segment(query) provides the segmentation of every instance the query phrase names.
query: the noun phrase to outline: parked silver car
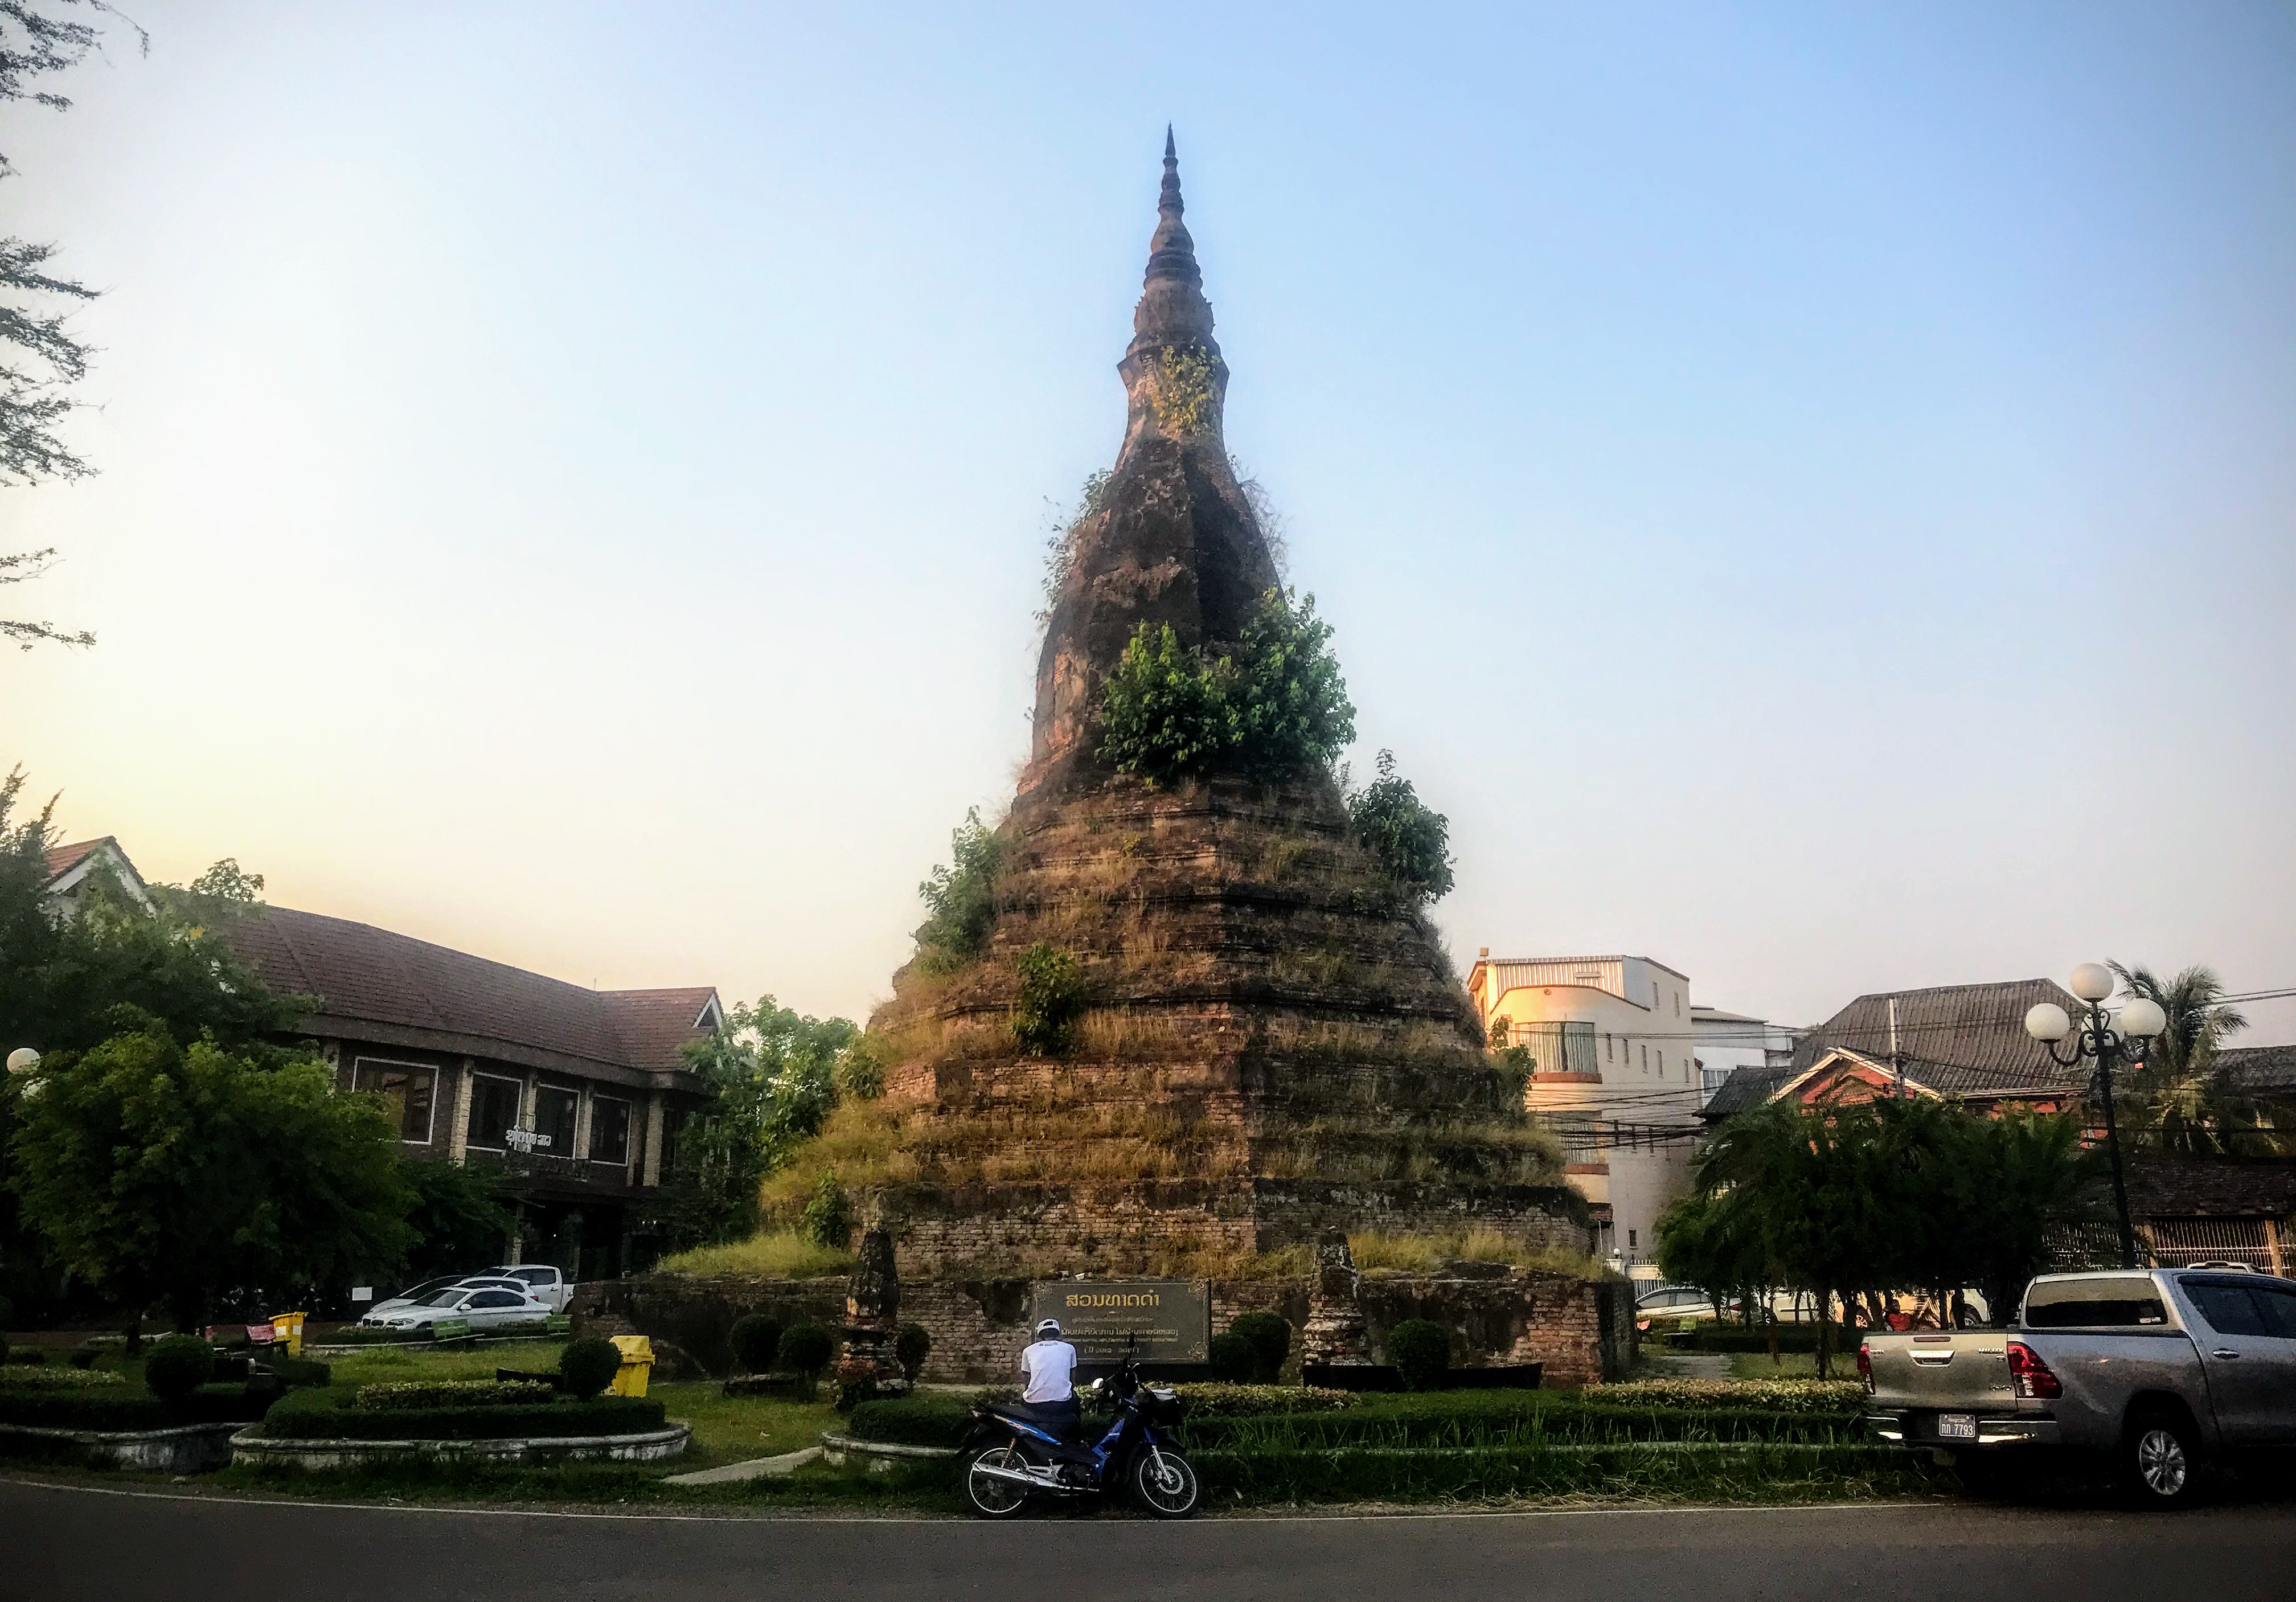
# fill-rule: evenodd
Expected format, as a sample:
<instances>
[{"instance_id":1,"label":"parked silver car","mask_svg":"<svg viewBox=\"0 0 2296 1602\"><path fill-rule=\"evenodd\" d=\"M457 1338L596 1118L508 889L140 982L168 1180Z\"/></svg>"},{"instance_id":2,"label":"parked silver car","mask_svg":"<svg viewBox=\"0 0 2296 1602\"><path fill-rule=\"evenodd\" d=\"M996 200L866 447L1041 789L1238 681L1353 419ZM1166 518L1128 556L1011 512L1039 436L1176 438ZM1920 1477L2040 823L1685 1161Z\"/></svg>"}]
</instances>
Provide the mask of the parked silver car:
<instances>
[{"instance_id":1,"label":"parked silver car","mask_svg":"<svg viewBox=\"0 0 2296 1602\"><path fill-rule=\"evenodd\" d=\"M395 1310L370 1315L359 1321L363 1327L411 1331L431 1324L457 1320L466 1322L475 1330L546 1318L554 1310L549 1305L521 1290L481 1284L474 1286L453 1286Z\"/></svg>"},{"instance_id":2,"label":"parked silver car","mask_svg":"<svg viewBox=\"0 0 2296 1602\"><path fill-rule=\"evenodd\" d=\"M410 1286L397 1295L374 1303L363 1317L361 1322L371 1322L381 1315L412 1306L445 1290L455 1287L509 1289L524 1293L529 1289L523 1282L491 1274L439 1276Z\"/></svg>"}]
</instances>

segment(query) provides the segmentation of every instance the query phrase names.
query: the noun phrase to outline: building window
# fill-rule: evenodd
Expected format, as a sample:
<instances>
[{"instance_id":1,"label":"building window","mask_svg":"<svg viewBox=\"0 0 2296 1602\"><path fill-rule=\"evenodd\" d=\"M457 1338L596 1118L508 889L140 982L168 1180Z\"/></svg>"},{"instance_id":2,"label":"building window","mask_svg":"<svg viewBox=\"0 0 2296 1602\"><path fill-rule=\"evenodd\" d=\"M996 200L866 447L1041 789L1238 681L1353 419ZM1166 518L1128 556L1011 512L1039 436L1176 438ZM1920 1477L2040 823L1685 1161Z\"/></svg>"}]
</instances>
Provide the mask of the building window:
<instances>
[{"instance_id":1,"label":"building window","mask_svg":"<svg viewBox=\"0 0 2296 1602\"><path fill-rule=\"evenodd\" d=\"M1638 1250L1637 1231L1631 1228L1628 1232L1629 1238L1628 1249L1631 1252Z\"/></svg>"},{"instance_id":2,"label":"building window","mask_svg":"<svg viewBox=\"0 0 2296 1602\"><path fill-rule=\"evenodd\" d=\"M1675 1015L1679 1019L1682 1011L1681 1003L1681 995L1677 991L1674 995L1674 1008Z\"/></svg>"},{"instance_id":3,"label":"building window","mask_svg":"<svg viewBox=\"0 0 2296 1602\"><path fill-rule=\"evenodd\" d=\"M519 1080L487 1075L474 1075L466 1135L467 1147L496 1151L506 1150L506 1132L516 1124L523 1087Z\"/></svg>"},{"instance_id":4,"label":"building window","mask_svg":"<svg viewBox=\"0 0 2296 1602\"><path fill-rule=\"evenodd\" d=\"M431 1141L437 1071L430 1067L360 1058L354 1065L354 1089L380 1095L388 1115L398 1130L403 1143L427 1145Z\"/></svg>"},{"instance_id":5,"label":"building window","mask_svg":"<svg viewBox=\"0 0 2296 1602\"><path fill-rule=\"evenodd\" d=\"M1641 1047L1640 1056L1640 1067L1642 1072L1647 1072L1650 1067L1649 1056L1649 1047L1646 1043Z\"/></svg>"},{"instance_id":6,"label":"building window","mask_svg":"<svg viewBox=\"0 0 2296 1602\"><path fill-rule=\"evenodd\" d=\"M627 1163L632 1107L627 1100L594 1096L592 1105L589 1157L594 1162L619 1164Z\"/></svg>"},{"instance_id":7,"label":"building window","mask_svg":"<svg viewBox=\"0 0 2296 1602\"><path fill-rule=\"evenodd\" d=\"M1615 1062L1615 1037L1606 1032L1603 1037L1605 1056L1606 1062Z\"/></svg>"},{"instance_id":8,"label":"building window","mask_svg":"<svg viewBox=\"0 0 2296 1602\"><path fill-rule=\"evenodd\" d=\"M543 1085L537 1089L534 1129L546 1141L537 1140L535 1150L555 1156L572 1156L574 1148L574 1139L578 1097L575 1090Z\"/></svg>"},{"instance_id":9,"label":"building window","mask_svg":"<svg viewBox=\"0 0 2296 1602\"><path fill-rule=\"evenodd\" d=\"M1661 1047L1657 1055L1658 1068L1661 1076L1663 1077L1664 1066L1663 1050Z\"/></svg>"}]
</instances>

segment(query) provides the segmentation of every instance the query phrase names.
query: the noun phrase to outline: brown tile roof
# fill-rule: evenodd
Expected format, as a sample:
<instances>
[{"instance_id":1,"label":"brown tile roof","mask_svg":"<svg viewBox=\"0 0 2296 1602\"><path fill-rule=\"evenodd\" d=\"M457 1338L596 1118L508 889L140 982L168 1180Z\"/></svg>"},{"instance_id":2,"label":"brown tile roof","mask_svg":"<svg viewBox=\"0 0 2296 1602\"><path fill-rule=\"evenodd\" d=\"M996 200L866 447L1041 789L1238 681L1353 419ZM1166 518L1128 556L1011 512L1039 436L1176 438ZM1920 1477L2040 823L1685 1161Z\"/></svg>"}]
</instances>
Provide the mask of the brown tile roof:
<instances>
[{"instance_id":1,"label":"brown tile roof","mask_svg":"<svg viewBox=\"0 0 2296 1602\"><path fill-rule=\"evenodd\" d=\"M2023 1015L2033 1005L2048 1000L2077 1014L2081 1004L2054 981L2036 979L1870 994L1859 997L1799 1042L1789 1066L1739 1069L1723 1082L1701 1114L1711 1122L1768 1099L1783 1087L1813 1068L1831 1049L1847 1048L1882 1064L1890 1062L1890 1001L1898 1002L1898 1041L1909 1076L1946 1097L1971 1097L2038 1089L2078 1090L2087 1080L2087 1064L2063 1070L2023 1031Z\"/></svg>"},{"instance_id":2,"label":"brown tile roof","mask_svg":"<svg viewBox=\"0 0 2296 1602\"><path fill-rule=\"evenodd\" d=\"M2186 1157L2138 1148L2128 1153L2127 1179L2131 1212L2140 1218L2272 1217L2284 1219L2296 1214L2296 1161L2283 1158Z\"/></svg>"},{"instance_id":3,"label":"brown tile roof","mask_svg":"<svg viewBox=\"0 0 2296 1602\"><path fill-rule=\"evenodd\" d=\"M708 1033L693 1024L717 997L710 987L614 992L597 991L366 924L281 908L267 907L224 932L234 949L275 989L321 998L313 1025L367 1023L639 1071L683 1068L676 1045Z\"/></svg>"},{"instance_id":4,"label":"brown tile roof","mask_svg":"<svg viewBox=\"0 0 2296 1602\"><path fill-rule=\"evenodd\" d=\"M46 849L45 857L46 869L51 881L67 873L92 852L107 844L117 845L116 837L105 836L92 840L59 845Z\"/></svg>"}]
</instances>

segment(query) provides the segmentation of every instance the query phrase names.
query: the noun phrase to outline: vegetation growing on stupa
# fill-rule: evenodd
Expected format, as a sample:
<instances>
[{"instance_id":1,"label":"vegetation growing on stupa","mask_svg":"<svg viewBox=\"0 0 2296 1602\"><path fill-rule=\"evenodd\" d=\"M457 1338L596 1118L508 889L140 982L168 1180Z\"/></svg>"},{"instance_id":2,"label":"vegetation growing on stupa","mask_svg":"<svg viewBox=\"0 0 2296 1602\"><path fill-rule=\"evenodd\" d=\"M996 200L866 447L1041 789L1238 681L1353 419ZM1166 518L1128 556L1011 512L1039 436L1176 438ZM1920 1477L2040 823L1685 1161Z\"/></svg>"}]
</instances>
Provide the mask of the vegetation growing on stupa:
<instances>
[{"instance_id":1,"label":"vegetation growing on stupa","mask_svg":"<svg viewBox=\"0 0 2296 1602\"><path fill-rule=\"evenodd\" d=\"M1180 435L1198 433L1213 421L1215 359L1199 345L1168 348L1160 353L1160 371L1156 387L1159 418Z\"/></svg>"},{"instance_id":2,"label":"vegetation growing on stupa","mask_svg":"<svg viewBox=\"0 0 2296 1602\"><path fill-rule=\"evenodd\" d=\"M1328 767L1355 734L1355 711L1330 642L1332 625L1316 617L1312 595L1295 604L1290 592L1275 588L1263 596L1232 649L1182 644L1169 625L1137 628L1101 692L1097 755L1114 768L1158 786L1226 769L1272 781Z\"/></svg>"},{"instance_id":3,"label":"vegetation growing on stupa","mask_svg":"<svg viewBox=\"0 0 2296 1602\"><path fill-rule=\"evenodd\" d=\"M1377 758L1378 778L1364 790L1349 794L1348 805L1354 833L1399 886L1414 898L1431 901L1447 893L1454 884L1453 863L1447 846L1447 818L1420 801L1411 783L1397 775L1392 752L1382 748Z\"/></svg>"}]
</instances>

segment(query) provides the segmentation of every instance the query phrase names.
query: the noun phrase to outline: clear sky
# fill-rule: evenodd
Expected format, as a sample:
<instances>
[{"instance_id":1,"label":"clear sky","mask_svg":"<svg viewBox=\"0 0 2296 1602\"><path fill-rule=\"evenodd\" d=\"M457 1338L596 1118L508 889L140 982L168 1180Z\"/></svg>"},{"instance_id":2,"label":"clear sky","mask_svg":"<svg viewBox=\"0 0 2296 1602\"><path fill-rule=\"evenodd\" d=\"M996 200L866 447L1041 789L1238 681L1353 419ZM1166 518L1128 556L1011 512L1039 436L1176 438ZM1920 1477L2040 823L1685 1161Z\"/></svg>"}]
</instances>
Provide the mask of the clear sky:
<instances>
[{"instance_id":1,"label":"clear sky","mask_svg":"<svg viewBox=\"0 0 2296 1602\"><path fill-rule=\"evenodd\" d=\"M69 561L12 608L99 632L96 650L0 655L0 761L20 760L74 835L115 833L155 878L234 855L285 905L366 920L586 983L693 984L851 1015L882 994L921 914L914 890L969 805L1001 805L1025 750L1047 513L1112 456L1166 119L1177 123L1191 224L1232 368L1229 442L1285 513L1293 579L1333 622L1363 731L1357 771L1383 745L1453 826L1459 887L1438 909L1457 954L1643 953L1689 974L1698 1001L1809 1022L1865 990L2054 974L2087 957L2215 965L2239 990L2296 983L2296 7L2210 4L999 9L136 3L152 41L73 74L74 111L5 112L0 230L62 242L63 267L108 289L79 326L103 350L72 435L101 477L0 497L0 550L55 544ZM2296 1009L2263 1007L2251 1042L2296 1038Z\"/></svg>"}]
</instances>

